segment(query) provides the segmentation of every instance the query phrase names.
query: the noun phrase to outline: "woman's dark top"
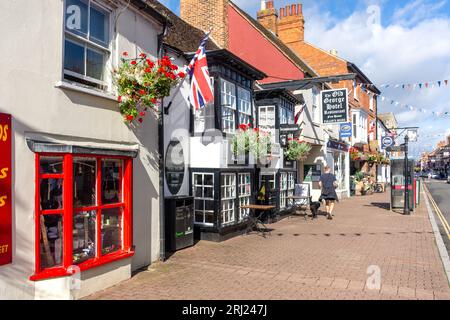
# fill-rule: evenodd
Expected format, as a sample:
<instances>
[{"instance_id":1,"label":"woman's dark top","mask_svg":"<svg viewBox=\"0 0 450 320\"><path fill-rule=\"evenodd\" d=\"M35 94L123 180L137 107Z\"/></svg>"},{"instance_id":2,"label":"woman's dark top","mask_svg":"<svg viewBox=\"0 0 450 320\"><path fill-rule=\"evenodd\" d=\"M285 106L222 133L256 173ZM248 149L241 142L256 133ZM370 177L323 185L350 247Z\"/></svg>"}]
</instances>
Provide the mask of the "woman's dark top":
<instances>
[{"instance_id":1,"label":"woman's dark top","mask_svg":"<svg viewBox=\"0 0 450 320\"><path fill-rule=\"evenodd\" d=\"M334 184L337 180L335 175L330 173L326 173L321 176L320 181L322 184L322 193L320 199L321 200L338 200L338 197L335 190L336 190Z\"/></svg>"}]
</instances>

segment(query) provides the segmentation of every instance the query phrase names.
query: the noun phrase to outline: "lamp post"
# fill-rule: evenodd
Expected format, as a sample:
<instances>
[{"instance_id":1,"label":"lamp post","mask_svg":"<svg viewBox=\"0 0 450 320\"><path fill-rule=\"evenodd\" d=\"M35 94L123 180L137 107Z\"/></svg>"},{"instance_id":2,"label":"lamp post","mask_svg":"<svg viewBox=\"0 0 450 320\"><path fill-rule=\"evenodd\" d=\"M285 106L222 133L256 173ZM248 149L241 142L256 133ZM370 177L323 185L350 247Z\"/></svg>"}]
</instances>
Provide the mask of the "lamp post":
<instances>
[{"instance_id":1,"label":"lamp post","mask_svg":"<svg viewBox=\"0 0 450 320\"><path fill-rule=\"evenodd\" d=\"M409 174L408 147L409 137L406 133L405 140L405 175L404 173L405 181L405 188L404 213L406 215L410 215L409 196Z\"/></svg>"}]
</instances>

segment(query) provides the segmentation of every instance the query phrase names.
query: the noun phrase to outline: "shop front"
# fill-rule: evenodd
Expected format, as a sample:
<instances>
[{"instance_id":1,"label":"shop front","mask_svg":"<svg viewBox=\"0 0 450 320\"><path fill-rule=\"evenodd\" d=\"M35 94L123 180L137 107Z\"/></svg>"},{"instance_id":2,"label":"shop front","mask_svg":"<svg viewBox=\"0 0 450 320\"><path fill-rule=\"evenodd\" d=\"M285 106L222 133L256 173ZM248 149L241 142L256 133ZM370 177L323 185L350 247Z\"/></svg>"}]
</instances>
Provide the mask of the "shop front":
<instances>
[{"instance_id":1,"label":"shop front","mask_svg":"<svg viewBox=\"0 0 450 320\"><path fill-rule=\"evenodd\" d=\"M333 140L329 140L327 144L327 165L331 168L332 172L336 177L338 185L337 192L339 198L346 198L350 196L349 191L349 177L350 171L349 160L349 152L350 146L343 142Z\"/></svg>"}]
</instances>

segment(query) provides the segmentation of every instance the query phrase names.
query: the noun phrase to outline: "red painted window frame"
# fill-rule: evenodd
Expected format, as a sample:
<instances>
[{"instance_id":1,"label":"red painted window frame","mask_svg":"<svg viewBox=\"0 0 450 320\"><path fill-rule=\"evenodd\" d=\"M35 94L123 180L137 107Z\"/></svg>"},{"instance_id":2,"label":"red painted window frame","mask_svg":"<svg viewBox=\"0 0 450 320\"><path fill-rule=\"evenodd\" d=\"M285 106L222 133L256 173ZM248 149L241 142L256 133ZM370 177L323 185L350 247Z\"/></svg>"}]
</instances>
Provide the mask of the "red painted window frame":
<instances>
[{"instance_id":1,"label":"red painted window frame","mask_svg":"<svg viewBox=\"0 0 450 320\"><path fill-rule=\"evenodd\" d=\"M75 265L82 271L97 267L119 260L134 256L133 235L133 210L132 206L133 192L132 188L133 184L133 159L129 157L82 154L52 153L35 153L35 273L30 278L31 281L36 281L59 277L69 276L74 273L73 254L73 216L74 212L84 211L90 208L97 210L97 238L96 257ZM63 219L63 253L62 266L44 269L41 269L40 260L40 219L41 215L53 215L62 215ZM96 193L97 203L95 206L79 208L73 208L73 158L95 158L97 163L97 195ZM122 203L114 204L102 205L101 192L101 163L103 159L119 159L123 161L122 194L123 199ZM123 208L122 229L122 249L115 252L103 255L101 253L101 211L110 208L116 208L118 207ZM63 179L63 209L55 210L40 210L40 180L49 178L58 179ZM40 158L44 156L63 157L63 170L62 174L40 174Z\"/></svg>"}]
</instances>

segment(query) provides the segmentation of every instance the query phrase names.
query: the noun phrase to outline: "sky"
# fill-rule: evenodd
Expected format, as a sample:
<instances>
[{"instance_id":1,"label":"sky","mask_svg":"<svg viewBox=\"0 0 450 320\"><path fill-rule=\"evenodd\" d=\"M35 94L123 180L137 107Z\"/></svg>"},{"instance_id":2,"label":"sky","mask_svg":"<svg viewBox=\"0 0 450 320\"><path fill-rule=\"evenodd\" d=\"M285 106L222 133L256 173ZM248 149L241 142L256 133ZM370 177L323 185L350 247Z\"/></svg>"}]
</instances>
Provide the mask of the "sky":
<instances>
[{"instance_id":1,"label":"sky","mask_svg":"<svg viewBox=\"0 0 450 320\"><path fill-rule=\"evenodd\" d=\"M379 100L379 113L394 112L401 126L419 126L419 142L411 145L412 156L417 156L424 151L431 151L439 141L450 135L450 116L433 116L432 112L450 112L450 4L449 0L302 0L305 19L305 40L325 50L336 49L341 57L356 64L376 85L390 84L390 88L380 88L386 101ZM395 89L396 84L414 84L440 81L449 79L449 85L421 90L404 90L400 87ZM260 0L233 0L238 5L255 18L260 6ZM165 0L160 1L178 14L179 10L179 0ZM275 0L275 7L279 8L289 4L300 3L295 0ZM400 105L413 106L416 109L425 109L426 113L405 108ZM398 101L401 105L391 104L390 100Z\"/></svg>"}]
</instances>

